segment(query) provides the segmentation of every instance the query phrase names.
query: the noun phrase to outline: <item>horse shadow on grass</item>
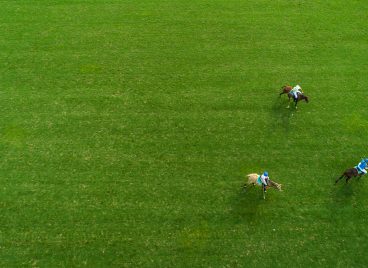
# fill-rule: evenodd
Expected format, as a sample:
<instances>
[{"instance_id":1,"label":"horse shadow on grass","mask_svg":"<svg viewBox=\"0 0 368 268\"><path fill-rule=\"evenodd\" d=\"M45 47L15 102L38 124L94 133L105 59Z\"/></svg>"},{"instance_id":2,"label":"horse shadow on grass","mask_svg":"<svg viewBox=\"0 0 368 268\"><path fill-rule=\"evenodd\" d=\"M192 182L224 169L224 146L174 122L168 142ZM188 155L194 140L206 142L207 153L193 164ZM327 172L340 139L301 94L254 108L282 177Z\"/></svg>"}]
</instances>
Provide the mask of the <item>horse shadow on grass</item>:
<instances>
[{"instance_id":1,"label":"horse shadow on grass","mask_svg":"<svg viewBox=\"0 0 368 268\"><path fill-rule=\"evenodd\" d=\"M262 190L256 187L249 186L245 192L242 187L237 193L231 201L232 219L234 223L242 223L246 222L251 225L255 225L260 224L262 220L263 210L269 206L267 195L265 201L263 198Z\"/></svg>"},{"instance_id":2,"label":"horse shadow on grass","mask_svg":"<svg viewBox=\"0 0 368 268\"><path fill-rule=\"evenodd\" d=\"M353 178L347 183L346 184L345 179L340 181L336 184L335 185L335 180L333 180L333 185L330 195L333 205L345 204L344 205L354 202L354 200L359 194L362 185L361 182L361 178Z\"/></svg>"},{"instance_id":3,"label":"horse shadow on grass","mask_svg":"<svg viewBox=\"0 0 368 268\"><path fill-rule=\"evenodd\" d=\"M295 117L297 111L293 105L290 105L290 108L286 108L287 106L287 101L285 101L285 99L281 97L277 97L277 98L274 102L270 110L272 118L271 129L279 129L281 125L282 130L287 134L290 132L290 124L291 120Z\"/></svg>"},{"instance_id":4,"label":"horse shadow on grass","mask_svg":"<svg viewBox=\"0 0 368 268\"><path fill-rule=\"evenodd\" d=\"M328 210L331 218L334 222L344 224L344 221L350 221L352 213L356 207L362 206L362 203L365 199L364 192L362 189L363 184L362 179L355 178L346 183L345 184L345 180L341 181L335 185L332 185L330 193L330 199L327 205Z\"/></svg>"}]
</instances>

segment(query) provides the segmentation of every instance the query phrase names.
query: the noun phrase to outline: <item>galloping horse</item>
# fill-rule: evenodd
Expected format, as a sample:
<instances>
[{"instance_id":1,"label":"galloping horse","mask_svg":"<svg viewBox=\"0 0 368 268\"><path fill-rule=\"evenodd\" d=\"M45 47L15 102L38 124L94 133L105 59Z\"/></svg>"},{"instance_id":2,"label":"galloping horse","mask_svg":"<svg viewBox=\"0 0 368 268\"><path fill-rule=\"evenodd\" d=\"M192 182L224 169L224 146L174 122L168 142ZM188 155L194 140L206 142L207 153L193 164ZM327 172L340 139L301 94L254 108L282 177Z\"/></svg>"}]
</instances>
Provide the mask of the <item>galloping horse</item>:
<instances>
[{"instance_id":1,"label":"galloping horse","mask_svg":"<svg viewBox=\"0 0 368 268\"><path fill-rule=\"evenodd\" d=\"M255 186L256 185L262 187L262 183L258 180L260 176L261 175L255 174L257 173L247 174L248 181L244 184L243 189L246 190L249 185ZM280 191L282 191L281 187L282 185L275 182L269 179L268 182L267 188L271 187L276 189ZM265 195L264 198L265 200Z\"/></svg>"},{"instance_id":2,"label":"galloping horse","mask_svg":"<svg viewBox=\"0 0 368 268\"><path fill-rule=\"evenodd\" d=\"M293 99L295 104L295 108L297 109L297 105L299 101L304 100L305 100L307 104L309 101L307 96L303 94L305 93L304 92L301 94L297 94L297 98L295 100L294 96L289 92L294 88L290 86L284 86L280 89L282 90L280 94L278 95L281 96L283 94L287 94L288 96L289 103L287 108L291 107L290 106L290 101L291 97Z\"/></svg>"},{"instance_id":3,"label":"galloping horse","mask_svg":"<svg viewBox=\"0 0 368 268\"><path fill-rule=\"evenodd\" d=\"M346 177L346 183L348 183L348 182L351 178L356 177L360 178L363 174L362 172L358 172L357 168L353 167L355 168L350 168L344 171L344 172L335 182L335 184L337 184L339 180L340 180L345 177Z\"/></svg>"}]
</instances>

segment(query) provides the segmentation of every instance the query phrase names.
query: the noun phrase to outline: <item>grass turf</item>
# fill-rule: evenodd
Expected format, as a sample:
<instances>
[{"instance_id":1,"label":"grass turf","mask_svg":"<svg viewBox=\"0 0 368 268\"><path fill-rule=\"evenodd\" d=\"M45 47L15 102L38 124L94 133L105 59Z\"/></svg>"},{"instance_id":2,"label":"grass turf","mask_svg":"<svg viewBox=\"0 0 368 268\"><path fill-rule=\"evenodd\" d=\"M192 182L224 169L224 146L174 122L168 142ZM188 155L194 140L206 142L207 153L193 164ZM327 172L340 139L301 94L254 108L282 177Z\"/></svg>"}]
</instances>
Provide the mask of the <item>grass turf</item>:
<instances>
[{"instance_id":1,"label":"grass turf","mask_svg":"<svg viewBox=\"0 0 368 268\"><path fill-rule=\"evenodd\" d=\"M362 267L366 265L367 185L364 179L345 185L332 186L333 181L346 168L353 166L366 154L367 96L363 89L367 82L367 7L364 1L240 1L236 0L194 1L1 1L0 18L1 99L0 136L0 194L1 222L0 267L27 266L52 267L58 266L181 267L254 267L258 266L291 267L327 266L336 267ZM266 201L262 200L261 192L254 189L244 194L240 188L247 173L259 172L268 169L271 178L283 184L284 192L268 191ZM300 103L298 111L286 109L286 97L278 98L279 88L286 83L299 83L310 97L310 104Z\"/></svg>"}]
</instances>

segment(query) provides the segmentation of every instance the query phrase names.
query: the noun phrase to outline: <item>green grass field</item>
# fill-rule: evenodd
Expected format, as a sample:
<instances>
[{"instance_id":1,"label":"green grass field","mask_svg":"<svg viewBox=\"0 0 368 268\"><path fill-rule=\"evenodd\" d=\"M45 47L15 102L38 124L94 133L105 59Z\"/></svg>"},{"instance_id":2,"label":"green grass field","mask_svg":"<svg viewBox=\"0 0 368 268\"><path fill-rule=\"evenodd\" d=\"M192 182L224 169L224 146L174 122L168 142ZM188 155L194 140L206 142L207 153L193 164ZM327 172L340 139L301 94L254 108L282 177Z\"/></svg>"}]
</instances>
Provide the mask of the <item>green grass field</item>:
<instances>
[{"instance_id":1,"label":"green grass field","mask_svg":"<svg viewBox=\"0 0 368 268\"><path fill-rule=\"evenodd\" d=\"M362 156L367 156L368 96L367 33L368 7L366 1L238 0L166 0L12 1L0 1L0 186L0 267L364 267L368 266L367 243L368 183L365 178L333 186L333 181L347 168L356 165ZM241 187L248 173L265 171L269 171L271 179L283 184L283 193L269 189L265 202L259 188L243 193ZM299 109L287 108L287 96L277 97L282 85L300 83L311 102L299 104Z\"/></svg>"}]
</instances>

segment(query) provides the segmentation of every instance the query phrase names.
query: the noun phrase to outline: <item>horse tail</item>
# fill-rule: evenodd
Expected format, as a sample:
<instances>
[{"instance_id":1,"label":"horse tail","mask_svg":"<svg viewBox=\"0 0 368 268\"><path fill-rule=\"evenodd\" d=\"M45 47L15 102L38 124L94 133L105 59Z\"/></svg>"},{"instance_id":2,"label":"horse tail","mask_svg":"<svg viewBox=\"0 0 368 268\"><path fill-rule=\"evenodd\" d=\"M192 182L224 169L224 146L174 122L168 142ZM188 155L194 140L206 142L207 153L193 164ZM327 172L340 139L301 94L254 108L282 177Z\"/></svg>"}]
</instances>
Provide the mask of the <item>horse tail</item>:
<instances>
[{"instance_id":1,"label":"horse tail","mask_svg":"<svg viewBox=\"0 0 368 268\"><path fill-rule=\"evenodd\" d=\"M280 95L279 93L280 97L283 93L284 94L288 93L287 88L289 86L285 85L281 87L280 90Z\"/></svg>"}]
</instances>

